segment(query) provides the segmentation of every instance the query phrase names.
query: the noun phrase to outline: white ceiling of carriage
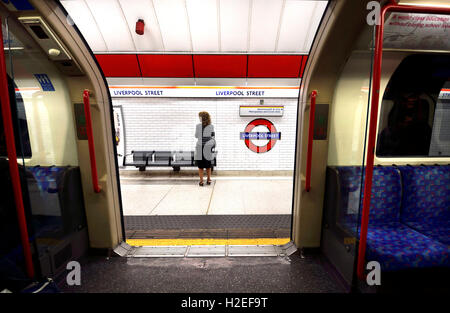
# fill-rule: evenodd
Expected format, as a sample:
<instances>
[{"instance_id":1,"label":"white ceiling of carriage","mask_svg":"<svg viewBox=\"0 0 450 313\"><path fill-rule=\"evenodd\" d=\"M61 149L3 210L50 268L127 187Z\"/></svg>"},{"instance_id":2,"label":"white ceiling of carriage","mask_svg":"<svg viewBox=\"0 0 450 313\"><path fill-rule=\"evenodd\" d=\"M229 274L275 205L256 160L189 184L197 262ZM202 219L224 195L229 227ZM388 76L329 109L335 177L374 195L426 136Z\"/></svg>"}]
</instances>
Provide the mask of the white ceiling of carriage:
<instances>
[{"instance_id":1,"label":"white ceiling of carriage","mask_svg":"<svg viewBox=\"0 0 450 313\"><path fill-rule=\"evenodd\" d=\"M237 53L304 54L308 53L328 1L318 0L61 0L61 2L95 53ZM140 36L135 33L135 24L138 19L145 20L145 34Z\"/></svg>"}]
</instances>

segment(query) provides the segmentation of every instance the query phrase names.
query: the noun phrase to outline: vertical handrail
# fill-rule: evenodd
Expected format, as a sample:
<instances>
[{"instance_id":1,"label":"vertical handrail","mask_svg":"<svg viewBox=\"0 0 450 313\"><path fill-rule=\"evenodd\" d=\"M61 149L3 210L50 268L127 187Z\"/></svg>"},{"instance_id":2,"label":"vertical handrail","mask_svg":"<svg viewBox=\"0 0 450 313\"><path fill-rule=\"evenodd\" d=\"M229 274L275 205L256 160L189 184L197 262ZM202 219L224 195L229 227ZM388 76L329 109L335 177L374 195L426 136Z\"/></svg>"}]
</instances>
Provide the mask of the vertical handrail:
<instances>
[{"instance_id":1,"label":"vertical handrail","mask_svg":"<svg viewBox=\"0 0 450 313\"><path fill-rule=\"evenodd\" d=\"M306 168L305 189L308 193L309 192L311 188L311 175L312 159L313 141L314 129L315 111L317 92L316 90L315 90L311 92L310 99L310 106L309 127L308 140L307 161Z\"/></svg>"},{"instance_id":2,"label":"vertical handrail","mask_svg":"<svg viewBox=\"0 0 450 313\"><path fill-rule=\"evenodd\" d=\"M89 90L85 89L83 93L83 98L85 115L86 125L86 131L88 139L89 152L91 168L91 172L93 187L95 193L100 193L101 189L98 179L97 167L95 153L95 148L93 135L92 124L91 114L90 109L89 94Z\"/></svg>"},{"instance_id":3,"label":"vertical handrail","mask_svg":"<svg viewBox=\"0 0 450 313\"><path fill-rule=\"evenodd\" d=\"M378 108L380 92L380 86L382 62L384 26L386 13L389 11L415 13L425 13L450 14L450 8L442 7L430 7L392 4L392 0L391 3L383 7L380 18L380 23L376 27L375 51L374 58L374 67L372 77L372 95L368 139L366 162L363 201L363 206L362 210L360 238L358 250L357 267L357 275L360 280L365 280L365 275L364 268L367 237L369 219L374 160L376 135L378 116Z\"/></svg>"},{"instance_id":4,"label":"vertical handrail","mask_svg":"<svg viewBox=\"0 0 450 313\"><path fill-rule=\"evenodd\" d=\"M30 245L26 219L22 195L22 191L18 167L14 131L11 113L9 91L7 79L3 39L3 35L0 31L0 92L1 110L3 121L6 145L9 162L9 169L11 178L14 197L19 227L22 246L24 255L26 271L29 278L34 278L34 269ZM2 22L0 16L0 26Z\"/></svg>"}]
</instances>

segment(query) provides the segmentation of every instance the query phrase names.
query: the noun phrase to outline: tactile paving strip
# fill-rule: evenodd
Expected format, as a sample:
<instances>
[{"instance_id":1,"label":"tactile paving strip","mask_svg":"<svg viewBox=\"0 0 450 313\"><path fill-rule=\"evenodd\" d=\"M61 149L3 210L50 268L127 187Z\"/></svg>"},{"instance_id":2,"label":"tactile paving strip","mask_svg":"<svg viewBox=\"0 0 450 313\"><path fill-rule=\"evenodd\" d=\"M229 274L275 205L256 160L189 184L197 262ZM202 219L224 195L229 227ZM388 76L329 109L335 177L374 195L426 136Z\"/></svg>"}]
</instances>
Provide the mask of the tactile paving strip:
<instances>
[{"instance_id":1,"label":"tactile paving strip","mask_svg":"<svg viewBox=\"0 0 450 313\"><path fill-rule=\"evenodd\" d=\"M164 230L177 230L222 229L290 229L291 223L291 215L184 215L180 216L124 216L126 231L153 230L157 229Z\"/></svg>"}]
</instances>

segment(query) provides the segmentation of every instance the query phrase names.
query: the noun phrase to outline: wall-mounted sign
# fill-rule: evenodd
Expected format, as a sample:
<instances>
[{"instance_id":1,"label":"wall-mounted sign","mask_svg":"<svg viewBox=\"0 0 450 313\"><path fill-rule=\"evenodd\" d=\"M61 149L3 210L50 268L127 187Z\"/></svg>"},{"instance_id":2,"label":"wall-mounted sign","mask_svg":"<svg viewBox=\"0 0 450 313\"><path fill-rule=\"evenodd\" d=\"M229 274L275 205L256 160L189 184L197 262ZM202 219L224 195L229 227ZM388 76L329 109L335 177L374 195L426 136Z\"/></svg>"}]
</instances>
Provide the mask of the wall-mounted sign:
<instances>
[{"instance_id":1,"label":"wall-mounted sign","mask_svg":"<svg viewBox=\"0 0 450 313\"><path fill-rule=\"evenodd\" d=\"M327 138L328 116L329 109L329 105L327 104L316 104L315 112L314 125L313 139L316 140L326 140Z\"/></svg>"},{"instance_id":2,"label":"wall-mounted sign","mask_svg":"<svg viewBox=\"0 0 450 313\"><path fill-rule=\"evenodd\" d=\"M118 160L118 162L119 166L123 166L123 160L125 153L125 140L124 131L123 120L122 107L120 106L114 106L113 109L114 123L115 137L116 149Z\"/></svg>"},{"instance_id":3,"label":"wall-mounted sign","mask_svg":"<svg viewBox=\"0 0 450 313\"><path fill-rule=\"evenodd\" d=\"M281 140L281 133L277 131L273 123L266 119L260 118L252 121L247 125L244 131L240 133L240 139L244 141L247 148L254 152L258 153L262 153L270 151L274 146L277 140ZM253 129L259 126L263 126L267 128L268 132L252 132ZM258 143L262 143L259 141L263 141L262 144L255 144ZM257 141L256 143L253 141Z\"/></svg>"},{"instance_id":4,"label":"wall-mounted sign","mask_svg":"<svg viewBox=\"0 0 450 313\"><path fill-rule=\"evenodd\" d=\"M42 88L42 91L55 91L54 87L50 79L47 74L34 74L35 78L37 79L40 84Z\"/></svg>"},{"instance_id":5,"label":"wall-mounted sign","mask_svg":"<svg viewBox=\"0 0 450 313\"><path fill-rule=\"evenodd\" d=\"M77 136L78 140L87 140L86 121L85 117L84 104L82 103L74 103L75 120L76 122Z\"/></svg>"},{"instance_id":6,"label":"wall-mounted sign","mask_svg":"<svg viewBox=\"0 0 450 313\"><path fill-rule=\"evenodd\" d=\"M442 89L441 90L438 98L441 99L450 99L450 89L446 88ZM450 87L450 84L448 84L449 85Z\"/></svg>"},{"instance_id":7,"label":"wall-mounted sign","mask_svg":"<svg viewBox=\"0 0 450 313\"><path fill-rule=\"evenodd\" d=\"M280 105L240 105L239 114L239 115L243 117L254 116L263 116L278 117L283 116L284 108L284 106Z\"/></svg>"},{"instance_id":8,"label":"wall-mounted sign","mask_svg":"<svg viewBox=\"0 0 450 313\"><path fill-rule=\"evenodd\" d=\"M149 98L158 97L167 97L171 98L175 97L208 98L298 98L299 92L299 87L294 87L290 86L284 87L232 87L196 86L166 86L162 87L148 86L109 86L110 93L112 97L145 97Z\"/></svg>"},{"instance_id":9,"label":"wall-mounted sign","mask_svg":"<svg viewBox=\"0 0 450 313\"><path fill-rule=\"evenodd\" d=\"M385 24L383 48L403 49L426 50L437 50L448 51L450 48L450 17L446 15L415 13L403 13L395 12L390 15Z\"/></svg>"}]
</instances>

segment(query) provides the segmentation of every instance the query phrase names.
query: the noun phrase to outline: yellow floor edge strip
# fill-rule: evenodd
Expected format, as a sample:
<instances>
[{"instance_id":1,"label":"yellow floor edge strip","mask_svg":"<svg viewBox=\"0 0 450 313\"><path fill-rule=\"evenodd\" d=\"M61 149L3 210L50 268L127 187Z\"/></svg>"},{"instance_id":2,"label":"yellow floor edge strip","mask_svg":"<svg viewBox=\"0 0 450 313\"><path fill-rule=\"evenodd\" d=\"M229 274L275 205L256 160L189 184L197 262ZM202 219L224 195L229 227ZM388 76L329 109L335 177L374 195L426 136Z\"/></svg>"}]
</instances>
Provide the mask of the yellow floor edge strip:
<instances>
[{"instance_id":1,"label":"yellow floor edge strip","mask_svg":"<svg viewBox=\"0 0 450 313\"><path fill-rule=\"evenodd\" d=\"M253 238L220 239L203 238L199 239L127 239L126 241L129 245L134 246L181 246L204 245L283 245L290 242L290 238Z\"/></svg>"}]
</instances>

